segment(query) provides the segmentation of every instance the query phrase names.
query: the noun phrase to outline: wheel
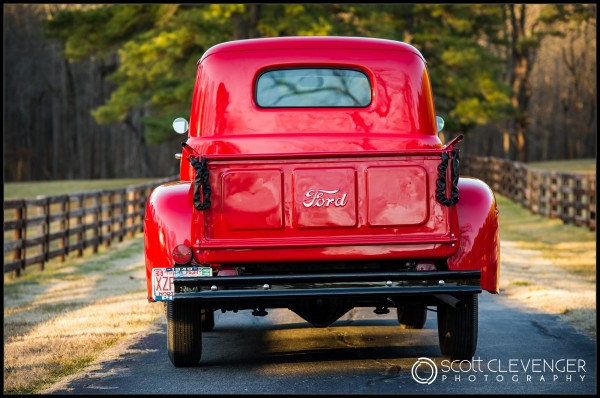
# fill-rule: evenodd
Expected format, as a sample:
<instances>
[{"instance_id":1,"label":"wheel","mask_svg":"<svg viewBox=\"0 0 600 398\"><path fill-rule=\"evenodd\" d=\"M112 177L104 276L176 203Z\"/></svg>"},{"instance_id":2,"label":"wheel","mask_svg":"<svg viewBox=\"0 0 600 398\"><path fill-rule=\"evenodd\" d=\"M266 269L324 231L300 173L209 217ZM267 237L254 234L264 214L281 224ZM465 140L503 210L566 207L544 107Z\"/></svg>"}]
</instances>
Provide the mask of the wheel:
<instances>
[{"instance_id":1,"label":"wheel","mask_svg":"<svg viewBox=\"0 0 600 398\"><path fill-rule=\"evenodd\" d=\"M437 315L438 323L439 343L442 354L449 357L453 360L471 360L475 352L477 344L478 326L478 295L474 294L461 297L460 299L463 305L458 308L454 308L444 303L438 304L438 308Z\"/></svg>"},{"instance_id":2,"label":"wheel","mask_svg":"<svg viewBox=\"0 0 600 398\"><path fill-rule=\"evenodd\" d=\"M423 328L427 318L427 306L423 304L419 303L402 303L397 308L397 314L398 320L402 328L407 329L421 329Z\"/></svg>"},{"instance_id":3,"label":"wheel","mask_svg":"<svg viewBox=\"0 0 600 398\"><path fill-rule=\"evenodd\" d=\"M167 305L167 345L169 358L174 366L179 367L183 367L196 366L200 360L202 348L201 341L201 321L200 310L197 304L192 302L177 302L169 301Z\"/></svg>"},{"instance_id":4,"label":"wheel","mask_svg":"<svg viewBox=\"0 0 600 398\"><path fill-rule=\"evenodd\" d=\"M215 324L214 311L210 310L202 310L201 323L201 330L204 331L212 331L214 328Z\"/></svg>"}]
</instances>

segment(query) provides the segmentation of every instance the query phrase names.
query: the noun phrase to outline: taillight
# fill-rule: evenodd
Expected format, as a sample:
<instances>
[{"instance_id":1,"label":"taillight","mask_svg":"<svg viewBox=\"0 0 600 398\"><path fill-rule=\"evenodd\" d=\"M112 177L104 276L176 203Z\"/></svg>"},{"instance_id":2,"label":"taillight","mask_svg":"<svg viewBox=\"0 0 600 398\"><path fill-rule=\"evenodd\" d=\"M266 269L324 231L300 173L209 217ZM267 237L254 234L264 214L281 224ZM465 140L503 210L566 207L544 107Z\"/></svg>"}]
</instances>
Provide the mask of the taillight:
<instances>
[{"instance_id":1,"label":"taillight","mask_svg":"<svg viewBox=\"0 0 600 398\"><path fill-rule=\"evenodd\" d=\"M437 269L436 265L432 263L423 261L421 261L417 264L416 269L418 271L436 271Z\"/></svg>"},{"instance_id":2,"label":"taillight","mask_svg":"<svg viewBox=\"0 0 600 398\"><path fill-rule=\"evenodd\" d=\"M180 244L173 249L172 256L176 264L184 265L190 262L192 258L192 249L184 244Z\"/></svg>"}]
</instances>

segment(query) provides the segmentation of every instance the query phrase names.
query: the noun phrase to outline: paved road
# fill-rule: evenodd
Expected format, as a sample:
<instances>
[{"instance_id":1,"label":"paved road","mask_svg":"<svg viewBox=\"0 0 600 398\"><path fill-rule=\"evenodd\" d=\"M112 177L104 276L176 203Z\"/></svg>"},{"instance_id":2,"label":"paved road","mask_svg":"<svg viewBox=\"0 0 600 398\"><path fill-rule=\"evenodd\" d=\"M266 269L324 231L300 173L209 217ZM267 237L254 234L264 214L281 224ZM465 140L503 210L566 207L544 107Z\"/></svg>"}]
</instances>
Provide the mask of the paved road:
<instances>
[{"instance_id":1,"label":"paved road","mask_svg":"<svg viewBox=\"0 0 600 398\"><path fill-rule=\"evenodd\" d=\"M474 362L461 364L457 372L452 371L440 355L437 339L437 323L434 312L430 312L424 330L400 330L394 312L383 316L374 315L371 309L355 309L326 329L313 328L288 310L270 310L269 317L253 318L249 312L217 314L215 330L203 335L203 365L195 368L174 368L168 360L166 349L166 325L164 321L134 342L117 358L101 363L96 370L86 372L52 393L93 394L372 394L440 393L463 394L546 394L551 393L592 394L596 393L596 343L550 315L523 311L516 303L504 297L483 293L480 297L480 324L478 346ZM433 367L423 361L413 372L418 378L431 380L431 384L418 384L412 376L413 366L419 357L433 359L438 375L434 378Z\"/></svg>"}]
</instances>

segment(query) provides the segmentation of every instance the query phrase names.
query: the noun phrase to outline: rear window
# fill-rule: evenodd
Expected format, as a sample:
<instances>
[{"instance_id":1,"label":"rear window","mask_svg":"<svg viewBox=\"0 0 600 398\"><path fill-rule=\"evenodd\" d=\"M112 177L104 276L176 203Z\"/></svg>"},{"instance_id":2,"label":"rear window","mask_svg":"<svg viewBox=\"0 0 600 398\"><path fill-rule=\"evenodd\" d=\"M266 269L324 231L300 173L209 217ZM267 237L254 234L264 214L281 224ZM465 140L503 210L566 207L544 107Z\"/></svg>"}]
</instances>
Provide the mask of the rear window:
<instances>
[{"instance_id":1,"label":"rear window","mask_svg":"<svg viewBox=\"0 0 600 398\"><path fill-rule=\"evenodd\" d=\"M319 68L299 68L295 69L283 69L271 70L261 74L257 81L255 97L257 103L260 107L271 108L296 107L306 108L319 107L367 107L371 102L372 93L370 82L366 74L360 71L351 69Z\"/></svg>"}]
</instances>

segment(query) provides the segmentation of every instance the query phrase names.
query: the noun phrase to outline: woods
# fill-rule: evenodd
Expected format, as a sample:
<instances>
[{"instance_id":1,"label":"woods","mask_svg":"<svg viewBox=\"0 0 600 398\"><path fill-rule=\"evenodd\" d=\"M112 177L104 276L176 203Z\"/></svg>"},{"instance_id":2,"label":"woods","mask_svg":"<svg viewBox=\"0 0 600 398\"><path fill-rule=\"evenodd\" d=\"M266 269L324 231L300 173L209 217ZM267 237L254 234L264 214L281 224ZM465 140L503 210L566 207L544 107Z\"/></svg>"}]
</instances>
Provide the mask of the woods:
<instances>
[{"instance_id":1,"label":"woods","mask_svg":"<svg viewBox=\"0 0 600 398\"><path fill-rule=\"evenodd\" d=\"M103 5L14 4L4 6L5 64L5 181L84 178L157 177L176 174L178 166L172 155L179 150L179 137L172 132L171 123L176 116L188 117L197 60L209 46L228 40L262 37L305 35L367 36L406 41L420 50L427 60L435 97L436 112L445 118L444 142L458 132L467 134L461 146L465 154L529 161L595 157L596 125L596 9L594 4L558 5L529 4L457 5L419 5L385 4L375 7L363 4L219 4L191 5L125 4Z\"/></svg>"}]
</instances>

